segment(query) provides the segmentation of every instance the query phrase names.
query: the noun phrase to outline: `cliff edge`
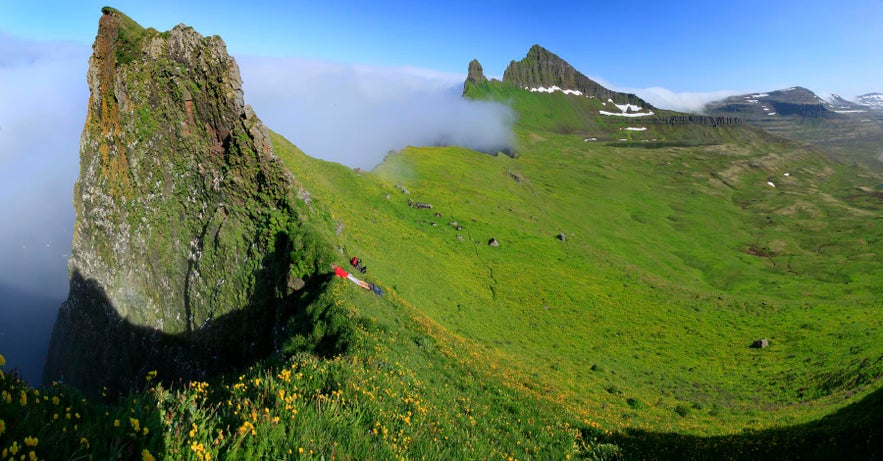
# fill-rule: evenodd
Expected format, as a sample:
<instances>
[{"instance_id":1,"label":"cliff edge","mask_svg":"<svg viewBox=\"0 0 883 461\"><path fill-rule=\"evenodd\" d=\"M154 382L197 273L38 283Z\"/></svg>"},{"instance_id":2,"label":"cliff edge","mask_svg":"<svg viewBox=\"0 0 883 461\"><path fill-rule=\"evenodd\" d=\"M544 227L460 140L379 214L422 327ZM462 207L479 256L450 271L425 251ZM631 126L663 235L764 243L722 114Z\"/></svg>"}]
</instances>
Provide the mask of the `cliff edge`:
<instances>
[{"instance_id":1,"label":"cliff edge","mask_svg":"<svg viewBox=\"0 0 883 461\"><path fill-rule=\"evenodd\" d=\"M193 377L248 361L272 350L278 340L273 330L295 291L314 281L319 265L318 246L306 230L304 193L274 154L267 130L244 99L238 66L218 36L204 37L184 24L164 33L144 28L114 8L103 8L87 75L90 92L87 117L80 144L80 173L74 187L75 227L69 269L71 274L70 295L58 311L43 381L63 380L93 395L103 386L123 390L142 379L147 371L160 369L168 377Z\"/></svg>"}]
</instances>

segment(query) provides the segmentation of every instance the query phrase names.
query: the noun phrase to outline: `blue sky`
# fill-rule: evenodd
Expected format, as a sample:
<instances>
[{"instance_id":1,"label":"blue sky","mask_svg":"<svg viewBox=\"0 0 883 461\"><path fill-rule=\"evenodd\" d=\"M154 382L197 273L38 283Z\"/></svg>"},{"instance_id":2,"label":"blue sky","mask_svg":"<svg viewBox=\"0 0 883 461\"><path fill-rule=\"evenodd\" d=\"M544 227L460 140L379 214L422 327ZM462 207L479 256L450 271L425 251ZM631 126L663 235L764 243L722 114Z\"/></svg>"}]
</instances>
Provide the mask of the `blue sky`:
<instances>
[{"instance_id":1,"label":"blue sky","mask_svg":"<svg viewBox=\"0 0 883 461\"><path fill-rule=\"evenodd\" d=\"M470 1L438 2L392 1L370 2L342 1L311 2L293 1L122 1L110 3L143 25L166 30L183 21L204 35L222 35L232 55L250 54L277 57L297 57L380 66L411 66L463 74L470 59L478 58L489 75L500 76L510 60L521 58L535 42L564 58L582 72L615 87L635 89L662 87L674 92L763 91L799 85L821 93L837 92L848 97L883 89L883 62L879 46L883 41L883 0L820 1L804 0L714 2L706 1L590 1L570 2ZM0 31L19 37L40 40L67 40L88 45L93 41L101 3L85 1L27 2L2 0Z\"/></svg>"},{"instance_id":2,"label":"blue sky","mask_svg":"<svg viewBox=\"0 0 883 461\"><path fill-rule=\"evenodd\" d=\"M657 106L677 110L698 110L704 102L733 94L804 86L825 97L834 92L848 98L870 92L883 92L883 0L815 1L582 1L578 2L460 1L244 1L129 0L109 3L142 25L164 31L184 22L203 35L220 35L240 65L246 98L267 126L287 137L310 155L356 167L371 168L391 149L432 143L441 138L466 145L495 144L509 137L513 114L504 105L466 101L459 97L469 60L479 59L489 77L501 77L509 61L520 59L537 43L568 61L581 72L612 89L633 92ZM103 2L0 0L0 352L33 383L38 379L54 315L67 293L67 265L73 229L72 187L78 173L79 143L89 94L85 76Z\"/></svg>"}]
</instances>

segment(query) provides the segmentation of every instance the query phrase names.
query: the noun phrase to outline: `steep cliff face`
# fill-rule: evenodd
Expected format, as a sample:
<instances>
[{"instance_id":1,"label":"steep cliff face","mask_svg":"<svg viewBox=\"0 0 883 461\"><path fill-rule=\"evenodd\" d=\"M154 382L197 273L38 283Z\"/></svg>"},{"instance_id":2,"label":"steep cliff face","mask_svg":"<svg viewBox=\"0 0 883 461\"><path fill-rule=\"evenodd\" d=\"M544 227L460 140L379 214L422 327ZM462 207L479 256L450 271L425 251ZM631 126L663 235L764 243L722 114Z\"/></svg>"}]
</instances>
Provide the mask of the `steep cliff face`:
<instances>
[{"instance_id":1,"label":"steep cliff face","mask_svg":"<svg viewBox=\"0 0 883 461\"><path fill-rule=\"evenodd\" d=\"M555 85L563 90L574 90L579 91L586 96L593 96L604 101L612 98L616 103L633 105L648 108L653 107L636 95L617 92L608 89L590 79L578 71L563 59L538 45L534 45L520 62L512 60L504 72L503 81L525 88L549 88Z\"/></svg>"},{"instance_id":2,"label":"steep cliff face","mask_svg":"<svg viewBox=\"0 0 883 461\"><path fill-rule=\"evenodd\" d=\"M80 174L74 188L75 228L70 266L71 284L69 297L59 310L43 380L63 379L93 393L103 385L125 388L150 369L163 368L169 375L186 376L240 362L273 347L273 327L291 287L298 287L318 270L318 245L306 230L295 180L274 156L266 128L243 99L239 70L220 37L204 37L183 24L163 33L144 28L112 8L103 9L87 76L90 93L88 112L80 146Z\"/></svg>"}]
</instances>

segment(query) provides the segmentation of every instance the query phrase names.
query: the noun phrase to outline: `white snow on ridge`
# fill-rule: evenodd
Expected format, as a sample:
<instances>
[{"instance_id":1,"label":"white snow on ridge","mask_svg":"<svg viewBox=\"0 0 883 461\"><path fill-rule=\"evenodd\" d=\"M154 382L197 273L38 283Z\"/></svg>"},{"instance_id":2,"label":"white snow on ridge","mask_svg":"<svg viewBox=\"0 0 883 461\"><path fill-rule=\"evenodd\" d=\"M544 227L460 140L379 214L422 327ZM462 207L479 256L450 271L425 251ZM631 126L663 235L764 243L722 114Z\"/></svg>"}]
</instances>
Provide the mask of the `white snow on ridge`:
<instances>
[{"instance_id":1,"label":"white snow on ridge","mask_svg":"<svg viewBox=\"0 0 883 461\"><path fill-rule=\"evenodd\" d=\"M617 113L605 111L599 111L599 114L603 115L614 116L631 117L635 117L650 116L655 114L651 111L644 113Z\"/></svg>"},{"instance_id":2,"label":"white snow on ridge","mask_svg":"<svg viewBox=\"0 0 883 461\"><path fill-rule=\"evenodd\" d=\"M623 128L620 130L633 131L645 131L648 129L645 127L625 127L627 128Z\"/></svg>"},{"instance_id":3,"label":"white snow on ridge","mask_svg":"<svg viewBox=\"0 0 883 461\"><path fill-rule=\"evenodd\" d=\"M865 110L836 110L833 112L842 114L845 113L863 113L867 111Z\"/></svg>"},{"instance_id":4,"label":"white snow on ridge","mask_svg":"<svg viewBox=\"0 0 883 461\"><path fill-rule=\"evenodd\" d=\"M653 111L649 111L645 113L639 112L644 109L638 106L626 103L627 104L616 104L612 99L608 99L608 101L614 104L620 111L619 113L606 111L599 111L600 115L616 116L629 117L638 117L654 115ZM628 112L629 110L634 112Z\"/></svg>"},{"instance_id":5,"label":"white snow on ridge","mask_svg":"<svg viewBox=\"0 0 883 461\"><path fill-rule=\"evenodd\" d=\"M754 94L746 96L745 95L745 99L753 99L765 97L770 95L767 93L756 93L758 94Z\"/></svg>"},{"instance_id":6,"label":"white snow on ridge","mask_svg":"<svg viewBox=\"0 0 883 461\"><path fill-rule=\"evenodd\" d=\"M627 104L613 104L617 107L623 112L627 112L629 110L636 111L640 111L641 107L635 105Z\"/></svg>"},{"instance_id":7,"label":"white snow on ridge","mask_svg":"<svg viewBox=\"0 0 883 461\"><path fill-rule=\"evenodd\" d=\"M616 104L611 98L606 101L609 102L616 106L620 111L619 113L615 112L599 111L599 114L613 116L636 117L655 115L651 110L645 113L639 112L644 109L639 106L626 103L627 104ZM581 96L583 93L577 90L563 89L555 85L548 87L539 87L535 88L527 87L523 88L532 92L551 93L558 91L560 91L566 94ZM606 105L606 103L602 101L602 105Z\"/></svg>"},{"instance_id":8,"label":"white snow on ridge","mask_svg":"<svg viewBox=\"0 0 883 461\"><path fill-rule=\"evenodd\" d=\"M579 95L583 95L583 93L577 90L563 89L555 85L548 88L544 87L533 88L525 87L524 89L528 90L532 92L552 93L556 91L560 91L566 94Z\"/></svg>"}]
</instances>

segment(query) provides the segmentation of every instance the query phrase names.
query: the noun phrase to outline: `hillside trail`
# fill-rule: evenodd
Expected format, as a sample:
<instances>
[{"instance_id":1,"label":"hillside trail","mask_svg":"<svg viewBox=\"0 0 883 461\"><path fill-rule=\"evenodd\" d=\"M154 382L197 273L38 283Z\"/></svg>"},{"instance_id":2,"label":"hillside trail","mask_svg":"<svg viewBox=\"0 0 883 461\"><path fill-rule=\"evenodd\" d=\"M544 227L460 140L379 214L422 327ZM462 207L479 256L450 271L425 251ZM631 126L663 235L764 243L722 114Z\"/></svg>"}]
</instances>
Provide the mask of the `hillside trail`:
<instances>
[{"instance_id":1,"label":"hillside trail","mask_svg":"<svg viewBox=\"0 0 883 461\"><path fill-rule=\"evenodd\" d=\"M470 230L467 225L464 229L471 244L476 258L487 270L492 283L488 285L493 301L496 302L496 291L495 286L498 282L494 274L494 269L488 262L483 259L478 251L476 241L472 238ZM454 211L453 201L457 198L460 187L461 187L466 175L466 171L464 171L461 176L452 193L452 200L448 212L452 219L456 218Z\"/></svg>"}]
</instances>

